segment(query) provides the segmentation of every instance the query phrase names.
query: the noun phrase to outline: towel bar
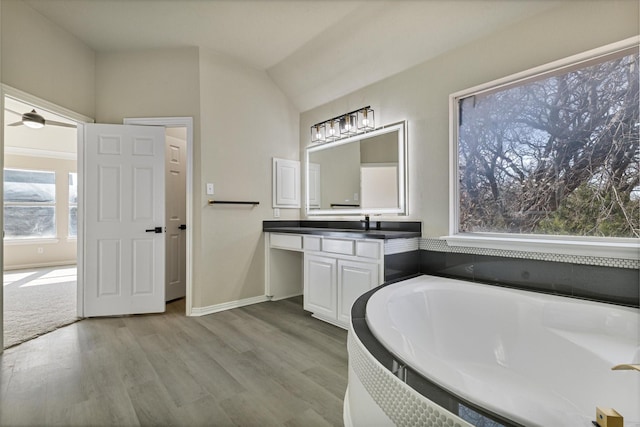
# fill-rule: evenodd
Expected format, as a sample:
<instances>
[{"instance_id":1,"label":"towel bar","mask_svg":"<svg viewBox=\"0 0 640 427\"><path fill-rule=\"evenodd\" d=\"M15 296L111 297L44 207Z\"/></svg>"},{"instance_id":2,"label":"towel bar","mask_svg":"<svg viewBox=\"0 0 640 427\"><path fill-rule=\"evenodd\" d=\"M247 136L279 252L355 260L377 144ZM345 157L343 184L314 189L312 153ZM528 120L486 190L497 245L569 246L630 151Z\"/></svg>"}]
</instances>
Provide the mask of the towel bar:
<instances>
[{"instance_id":1,"label":"towel bar","mask_svg":"<svg viewBox=\"0 0 640 427\"><path fill-rule=\"evenodd\" d=\"M217 204L232 204L251 205L257 205L260 203L257 201L232 201L212 200L208 200L208 204L210 205Z\"/></svg>"}]
</instances>

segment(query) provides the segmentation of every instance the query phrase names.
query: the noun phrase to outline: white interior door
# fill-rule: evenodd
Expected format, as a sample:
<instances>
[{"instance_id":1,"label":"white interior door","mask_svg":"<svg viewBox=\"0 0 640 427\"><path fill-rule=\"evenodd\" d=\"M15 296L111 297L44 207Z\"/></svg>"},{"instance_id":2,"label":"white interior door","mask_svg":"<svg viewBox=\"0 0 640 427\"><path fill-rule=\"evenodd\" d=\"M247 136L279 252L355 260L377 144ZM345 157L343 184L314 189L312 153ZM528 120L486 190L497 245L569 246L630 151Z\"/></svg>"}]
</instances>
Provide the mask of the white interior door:
<instances>
[{"instance_id":1,"label":"white interior door","mask_svg":"<svg viewBox=\"0 0 640 427\"><path fill-rule=\"evenodd\" d=\"M169 301L186 296L186 229L187 225L186 218L186 140L166 134L166 143L165 159L166 171L166 222L167 226L166 241L166 271L165 300Z\"/></svg>"},{"instance_id":2,"label":"white interior door","mask_svg":"<svg viewBox=\"0 0 640 427\"><path fill-rule=\"evenodd\" d=\"M83 277L84 313L85 317L160 312L165 311L165 217L165 168L164 163L165 127L121 125L85 124L79 134L84 153L84 166Z\"/></svg>"}]
</instances>

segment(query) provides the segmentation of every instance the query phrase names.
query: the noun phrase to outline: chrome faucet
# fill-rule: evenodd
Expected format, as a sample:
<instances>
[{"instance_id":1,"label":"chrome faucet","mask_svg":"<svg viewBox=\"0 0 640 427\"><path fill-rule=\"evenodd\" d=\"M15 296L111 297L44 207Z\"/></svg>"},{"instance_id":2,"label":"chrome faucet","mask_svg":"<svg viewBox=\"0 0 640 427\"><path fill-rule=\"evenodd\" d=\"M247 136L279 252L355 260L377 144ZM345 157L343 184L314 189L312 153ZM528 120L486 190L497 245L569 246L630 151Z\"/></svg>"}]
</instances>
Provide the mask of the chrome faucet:
<instances>
[{"instance_id":1,"label":"chrome faucet","mask_svg":"<svg viewBox=\"0 0 640 427\"><path fill-rule=\"evenodd\" d=\"M370 219L369 215L365 215L365 219L360 221L363 223L364 223L365 229L366 231L370 230Z\"/></svg>"}]
</instances>

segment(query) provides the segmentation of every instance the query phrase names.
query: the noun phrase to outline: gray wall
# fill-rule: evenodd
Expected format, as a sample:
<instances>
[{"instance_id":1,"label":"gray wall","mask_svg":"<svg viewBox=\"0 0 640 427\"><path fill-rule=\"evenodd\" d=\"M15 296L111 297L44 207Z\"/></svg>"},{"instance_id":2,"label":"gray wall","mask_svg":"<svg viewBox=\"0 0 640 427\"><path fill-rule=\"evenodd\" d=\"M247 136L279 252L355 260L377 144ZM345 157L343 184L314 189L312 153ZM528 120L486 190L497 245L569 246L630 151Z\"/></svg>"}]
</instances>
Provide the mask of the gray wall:
<instances>
[{"instance_id":1,"label":"gray wall","mask_svg":"<svg viewBox=\"0 0 640 427\"><path fill-rule=\"evenodd\" d=\"M79 39L52 23L23 2L14 0L3 0L1 29L2 35L1 53L2 57L2 83L3 83L60 106L89 117L95 117L95 53Z\"/></svg>"},{"instance_id":2,"label":"gray wall","mask_svg":"<svg viewBox=\"0 0 640 427\"><path fill-rule=\"evenodd\" d=\"M299 160L298 139L298 112L263 71L257 70L215 53L191 47L184 48L104 53L97 54L96 102L97 122L121 123L124 117L193 116L194 122L193 225L193 307L203 308L264 295L264 253L262 235L262 220L271 217L271 157ZM215 198L227 200L257 200L262 203L254 208L231 206L207 206L206 182L215 183ZM282 209L282 218L297 218L299 211Z\"/></svg>"},{"instance_id":3,"label":"gray wall","mask_svg":"<svg viewBox=\"0 0 640 427\"><path fill-rule=\"evenodd\" d=\"M275 85L266 73L194 47L96 54L82 42L49 21L22 1L2 0L2 82L25 92L104 123L121 123L124 117L190 116L194 119L194 175L193 180L194 244L193 251L194 283L193 302L195 307L204 307L264 295L264 253L262 237L262 220L271 217L271 157L299 160L299 112ZM213 208L206 205L204 182L215 182L217 198L256 199L262 203L254 209ZM281 217L298 219L299 209L282 209Z\"/></svg>"}]
</instances>

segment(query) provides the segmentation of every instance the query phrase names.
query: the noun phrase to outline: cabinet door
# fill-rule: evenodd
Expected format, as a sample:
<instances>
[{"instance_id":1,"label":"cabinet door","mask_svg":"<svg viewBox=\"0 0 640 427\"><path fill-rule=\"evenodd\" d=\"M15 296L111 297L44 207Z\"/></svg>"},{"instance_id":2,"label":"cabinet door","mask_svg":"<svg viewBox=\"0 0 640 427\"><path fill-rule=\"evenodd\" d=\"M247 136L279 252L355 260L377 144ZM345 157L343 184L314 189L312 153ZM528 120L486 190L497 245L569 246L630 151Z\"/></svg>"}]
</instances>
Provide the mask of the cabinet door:
<instances>
[{"instance_id":1,"label":"cabinet door","mask_svg":"<svg viewBox=\"0 0 640 427\"><path fill-rule=\"evenodd\" d=\"M273 207L288 208L300 208L300 162L298 161L273 158Z\"/></svg>"},{"instance_id":2,"label":"cabinet door","mask_svg":"<svg viewBox=\"0 0 640 427\"><path fill-rule=\"evenodd\" d=\"M338 321L349 324L351 315L351 307L357 298L361 295L379 284L378 264L342 260L338 260Z\"/></svg>"},{"instance_id":3,"label":"cabinet door","mask_svg":"<svg viewBox=\"0 0 640 427\"><path fill-rule=\"evenodd\" d=\"M337 307L336 263L336 259L326 257L311 255L305 255L304 274L304 309L310 311L328 318L336 319Z\"/></svg>"}]
</instances>

